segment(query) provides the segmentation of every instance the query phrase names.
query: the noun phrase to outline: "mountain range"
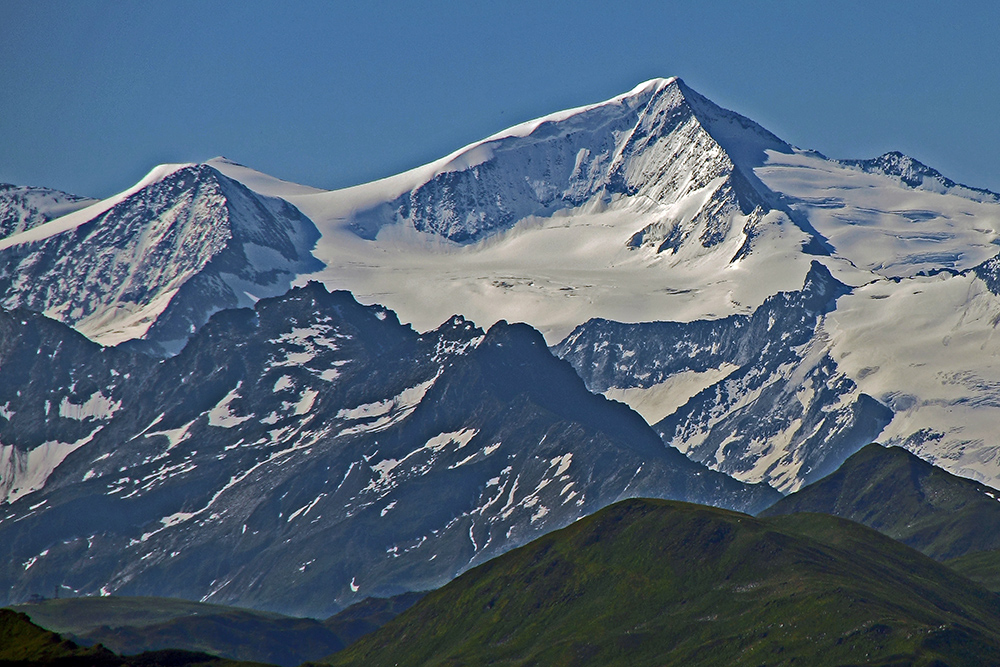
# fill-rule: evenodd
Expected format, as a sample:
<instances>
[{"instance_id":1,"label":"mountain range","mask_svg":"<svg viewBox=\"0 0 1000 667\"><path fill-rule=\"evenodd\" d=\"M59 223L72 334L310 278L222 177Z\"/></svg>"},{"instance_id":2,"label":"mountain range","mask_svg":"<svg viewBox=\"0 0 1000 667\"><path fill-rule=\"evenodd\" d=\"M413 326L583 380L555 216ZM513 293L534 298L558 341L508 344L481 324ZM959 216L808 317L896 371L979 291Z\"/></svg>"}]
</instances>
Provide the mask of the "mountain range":
<instances>
[{"instance_id":1,"label":"mountain range","mask_svg":"<svg viewBox=\"0 0 1000 667\"><path fill-rule=\"evenodd\" d=\"M987 484L1000 478L1000 463L990 452L1000 370L994 364L993 322L1000 311L995 262L1000 200L994 193L958 184L910 157L893 152L871 160L836 160L793 147L747 118L722 109L675 78L651 80L612 100L554 114L519 125L404 174L343 190L329 191L288 183L219 157L201 165L163 165L129 190L98 203L54 193L34 195L30 224L9 213L5 226L16 231L0 241L0 305L41 311L105 345L127 342L152 354L175 355L214 311L247 305L313 279L392 309L419 331L431 330L457 312L485 329L500 320L528 322L562 351L567 337L608 322L675 322L677 345L689 347L698 330L772 308L777 295L801 290L818 263L838 284L841 295L810 324L809 350L797 343L798 360L767 370L713 357L656 378L625 372L587 386L649 410L665 441L701 462L750 482L766 481L787 493L833 468L865 442L859 430ZM712 411L725 423L763 421L772 413L741 374L764 375L767 386L785 385L790 404L769 432L743 432L739 443L725 445ZM856 429L817 425L819 413L849 411L866 426ZM833 392L793 390L800 377L837 377ZM828 434L835 442L828 453L815 450ZM784 324L780 307L769 315L780 329ZM743 393L747 406L724 398Z\"/></svg>"},{"instance_id":2,"label":"mountain range","mask_svg":"<svg viewBox=\"0 0 1000 667\"><path fill-rule=\"evenodd\" d=\"M8 422L0 437L36 444L24 457L16 446L6 446L6 502L0 515L0 540L6 552L0 579L9 602L56 590L71 595L159 595L324 616L362 598L433 588L477 563L627 496L675 498L753 511L771 504L779 495L767 485L747 485L665 448L655 432L629 407L588 392L572 367L551 354L539 333L525 325L497 323L485 332L458 316L422 336L381 307L360 305L349 295L312 283L246 309L218 311L176 356L159 361L127 346L103 348L61 323L21 310L2 315L7 349L0 353L0 380Z\"/></svg>"},{"instance_id":3,"label":"mountain range","mask_svg":"<svg viewBox=\"0 0 1000 667\"><path fill-rule=\"evenodd\" d=\"M794 146L673 78L651 80L616 98L523 123L403 174L335 192L289 183L220 157L203 164L160 165L132 188L102 201L34 187L0 187L0 590L3 603L57 590L66 595L163 595L324 617L366 597L437 588L468 569L627 497L692 501L752 514L826 477L875 439L991 489L1000 484L994 432L999 414L1000 195L960 184L900 152L863 160L837 160Z\"/></svg>"},{"instance_id":4,"label":"mountain range","mask_svg":"<svg viewBox=\"0 0 1000 667\"><path fill-rule=\"evenodd\" d=\"M533 663L616 664L759 664L994 665L1000 600L985 589L998 590L995 543L996 493L974 481L956 477L901 450L873 444L853 455L836 472L780 500L757 517L705 506L640 499L623 501L470 570L435 592L361 602L324 621L170 599L109 597L57 599L16 606L36 623L86 645L99 641L120 654L178 649L291 667L305 660L339 664Z\"/></svg>"}]
</instances>

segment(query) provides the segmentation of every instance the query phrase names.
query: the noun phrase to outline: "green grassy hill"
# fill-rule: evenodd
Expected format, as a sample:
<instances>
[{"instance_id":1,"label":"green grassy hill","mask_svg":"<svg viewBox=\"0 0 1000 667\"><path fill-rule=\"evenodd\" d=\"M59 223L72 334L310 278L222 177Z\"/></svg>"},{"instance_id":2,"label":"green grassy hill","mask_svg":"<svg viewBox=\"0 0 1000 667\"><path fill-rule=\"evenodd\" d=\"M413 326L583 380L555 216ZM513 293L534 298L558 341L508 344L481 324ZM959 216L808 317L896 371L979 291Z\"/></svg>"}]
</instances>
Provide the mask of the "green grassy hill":
<instances>
[{"instance_id":1,"label":"green grassy hill","mask_svg":"<svg viewBox=\"0 0 1000 667\"><path fill-rule=\"evenodd\" d=\"M469 571L428 596L379 630L326 660L334 665L684 665L688 667L728 665L1000 665L1000 598L921 554L860 525L829 516L811 514L762 519L713 508L666 501L626 500Z\"/></svg>"},{"instance_id":2,"label":"green grassy hill","mask_svg":"<svg viewBox=\"0 0 1000 667\"><path fill-rule=\"evenodd\" d=\"M265 667L259 663L236 662L197 652L174 650L147 652L132 656L119 656L100 645L85 648L35 624L25 614L9 609L0 609L0 667Z\"/></svg>"},{"instance_id":3,"label":"green grassy hill","mask_svg":"<svg viewBox=\"0 0 1000 667\"><path fill-rule=\"evenodd\" d=\"M956 558L944 561L945 565L982 585L991 591L1000 592L1000 551L993 550L991 551L975 552Z\"/></svg>"},{"instance_id":4,"label":"green grassy hill","mask_svg":"<svg viewBox=\"0 0 1000 667\"><path fill-rule=\"evenodd\" d=\"M422 594L412 593L387 599L371 599L360 602L324 621L286 616L279 614L170 598L144 597L111 597L54 599L38 603L18 605L13 608L28 615L34 623L73 639L86 646L100 643L116 653L129 655L144 652L173 649L202 652L235 660L269 663L289 667L324 656L341 649L363 635L373 631L415 602Z\"/></svg>"},{"instance_id":5,"label":"green grassy hill","mask_svg":"<svg viewBox=\"0 0 1000 667\"><path fill-rule=\"evenodd\" d=\"M96 663L115 657L100 646L85 650L69 640L65 640L55 633L44 629L32 623L27 616L9 609L0 609L0 663L23 662L52 662L59 659L76 658L90 658Z\"/></svg>"},{"instance_id":6,"label":"green grassy hill","mask_svg":"<svg viewBox=\"0 0 1000 667\"><path fill-rule=\"evenodd\" d=\"M174 598L109 596L48 599L41 602L12 605L12 609L26 613L35 623L60 634L84 635L101 626L116 627L145 627L164 623L187 616L206 616L251 610L234 607L203 603ZM262 619L278 620L291 618L277 613L251 611L254 615Z\"/></svg>"},{"instance_id":7,"label":"green grassy hill","mask_svg":"<svg viewBox=\"0 0 1000 667\"><path fill-rule=\"evenodd\" d=\"M324 621L323 625L329 629L347 645L354 643L359 638L376 630L409 608L425 595L425 592L410 592L387 598L368 598L349 607Z\"/></svg>"},{"instance_id":8,"label":"green grassy hill","mask_svg":"<svg viewBox=\"0 0 1000 667\"><path fill-rule=\"evenodd\" d=\"M773 516L798 512L818 512L846 518L873 528L938 560L952 559L974 552L1000 549L1000 492L975 481L953 475L897 447L886 448L876 443L865 447L846 460L836 472L780 500L758 516Z\"/></svg>"}]
</instances>

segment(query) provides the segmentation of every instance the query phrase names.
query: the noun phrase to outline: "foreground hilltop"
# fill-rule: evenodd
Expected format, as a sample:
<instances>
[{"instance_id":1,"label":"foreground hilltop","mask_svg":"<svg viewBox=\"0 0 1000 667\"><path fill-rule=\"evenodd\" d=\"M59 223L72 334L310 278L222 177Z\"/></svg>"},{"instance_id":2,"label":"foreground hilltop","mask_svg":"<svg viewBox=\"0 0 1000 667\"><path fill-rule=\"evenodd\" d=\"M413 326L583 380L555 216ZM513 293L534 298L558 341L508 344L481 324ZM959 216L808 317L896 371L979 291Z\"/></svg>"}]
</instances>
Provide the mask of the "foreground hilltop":
<instances>
[{"instance_id":1,"label":"foreground hilltop","mask_svg":"<svg viewBox=\"0 0 1000 667\"><path fill-rule=\"evenodd\" d=\"M427 596L384 627L327 660L334 665L454 664L711 665L809 664L814 665L1000 665L1000 598L913 550L860 525L821 515L798 515L762 520L732 512L665 501L627 500L481 566Z\"/></svg>"}]
</instances>

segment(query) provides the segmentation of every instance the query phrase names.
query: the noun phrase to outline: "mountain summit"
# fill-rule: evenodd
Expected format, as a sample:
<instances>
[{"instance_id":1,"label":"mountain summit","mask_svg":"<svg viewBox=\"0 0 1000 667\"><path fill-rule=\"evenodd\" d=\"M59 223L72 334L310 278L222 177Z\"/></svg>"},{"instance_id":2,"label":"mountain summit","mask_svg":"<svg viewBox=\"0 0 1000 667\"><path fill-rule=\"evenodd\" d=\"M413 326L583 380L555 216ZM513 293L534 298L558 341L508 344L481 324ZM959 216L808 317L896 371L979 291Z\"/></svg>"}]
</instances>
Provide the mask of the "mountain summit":
<instances>
[{"instance_id":1,"label":"mountain summit","mask_svg":"<svg viewBox=\"0 0 1000 667\"><path fill-rule=\"evenodd\" d=\"M320 235L312 224L286 202L258 195L206 165L170 165L157 168L130 191L1 240L0 303L6 308L26 307L59 319L104 345L142 338L149 348L174 353L216 310L251 305L258 298L285 293L295 275L322 266L308 253Z\"/></svg>"},{"instance_id":2,"label":"mountain summit","mask_svg":"<svg viewBox=\"0 0 1000 667\"><path fill-rule=\"evenodd\" d=\"M666 207L701 192L703 201L689 215L675 217L666 233L677 227L670 248L676 250L692 234L706 248L726 240L736 208L745 215L764 204L768 194L760 183L751 184L746 170L763 163L766 150L791 151L787 144L748 119L720 108L687 87L679 78L651 80L607 102L562 112L521 124L458 151L440 161L375 184L352 189L357 206L349 215L349 227L363 238L374 239L384 226L401 224L466 245L508 229L529 216L544 217L597 200L607 204L624 197L635 199L643 210ZM375 205L366 206L360 195L379 189L381 196ZM329 196L333 202L354 197Z\"/></svg>"}]
</instances>

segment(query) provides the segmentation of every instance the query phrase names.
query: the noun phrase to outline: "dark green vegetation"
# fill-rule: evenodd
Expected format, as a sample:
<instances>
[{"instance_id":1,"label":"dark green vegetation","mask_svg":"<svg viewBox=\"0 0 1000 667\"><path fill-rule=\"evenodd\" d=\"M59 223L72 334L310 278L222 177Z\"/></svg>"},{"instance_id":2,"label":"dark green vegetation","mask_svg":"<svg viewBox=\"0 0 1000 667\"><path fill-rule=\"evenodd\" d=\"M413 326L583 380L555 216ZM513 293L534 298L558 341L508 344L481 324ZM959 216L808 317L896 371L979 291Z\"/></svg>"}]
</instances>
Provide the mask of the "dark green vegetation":
<instances>
[{"instance_id":1,"label":"dark green vegetation","mask_svg":"<svg viewBox=\"0 0 1000 667\"><path fill-rule=\"evenodd\" d=\"M205 617L243 611L271 620L287 619L291 617L267 612L253 612L234 607L202 603L174 598L108 596L49 599L42 602L11 605L12 609L27 614L33 622L55 632L80 637L102 626L113 627L143 627L166 623L183 617L199 615Z\"/></svg>"},{"instance_id":2,"label":"dark green vegetation","mask_svg":"<svg viewBox=\"0 0 1000 667\"><path fill-rule=\"evenodd\" d=\"M41 603L20 605L15 609L28 615L34 623L64 635L85 646L100 644L117 653L126 655L168 649L203 652L231 659L291 666L322 657L345 647L363 635L373 631L414 603L423 594L412 593L388 599L369 599L352 606L325 621L168 598L142 597L109 597L48 600Z\"/></svg>"},{"instance_id":3,"label":"dark green vegetation","mask_svg":"<svg viewBox=\"0 0 1000 667\"><path fill-rule=\"evenodd\" d=\"M861 523L902 542L938 560L952 559L969 553L1000 549L1000 491L971 480L953 475L917 457L901 448L870 444L846 460L836 472L780 500L759 516L771 516L801 512L816 512L835 515Z\"/></svg>"},{"instance_id":4,"label":"dark green vegetation","mask_svg":"<svg viewBox=\"0 0 1000 667\"><path fill-rule=\"evenodd\" d=\"M240 663L197 652L174 650L148 652L132 656L119 656L100 645L89 648L84 648L34 624L26 615L9 609L0 609L0 667L39 667L43 666L66 667L248 667L254 663Z\"/></svg>"},{"instance_id":5,"label":"dark green vegetation","mask_svg":"<svg viewBox=\"0 0 1000 667\"><path fill-rule=\"evenodd\" d=\"M954 570L979 583L991 591L1000 592L1000 551L992 551L976 552L945 561L945 564Z\"/></svg>"},{"instance_id":6,"label":"dark green vegetation","mask_svg":"<svg viewBox=\"0 0 1000 667\"><path fill-rule=\"evenodd\" d=\"M324 621L323 625L337 635L343 642L345 646L353 643L361 637L375 631L397 616L411 607L424 596L426 592L410 592L387 598L368 598L349 607Z\"/></svg>"},{"instance_id":7,"label":"dark green vegetation","mask_svg":"<svg viewBox=\"0 0 1000 667\"><path fill-rule=\"evenodd\" d=\"M114 652L127 655L170 648L208 653L232 659L292 666L342 648L347 644L316 620L295 618L271 613L166 598L144 597L100 597L53 600L17 607L37 624L68 636L83 645L102 644Z\"/></svg>"},{"instance_id":8,"label":"dark green vegetation","mask_svg":"<svg viewBox=\"0 0 1000 667\"><path fill-rule=\"evenodd\" d=\"M369 636L327 660L336 665L777 665L1000 665L1000 598L921 554L860 525L829 516L808 514L762 519L724 510L669 501L625 500L467 572Z\"/></svg>"},{"instance_id":9,"label":"dark green vegetation","mask_svg":"<svg viewBox=\"0 0 1000 667\"><path fill-rule=\"evenodd\" d=\"M64 640L57 634L44 629L32 623L27 616L8 609L0 609L0 664L19 662L48 662L73 658L92 658L96 663L111 656L106 650L100 647L84 649L70 641Z\"/></svg>"}]
</instances>

